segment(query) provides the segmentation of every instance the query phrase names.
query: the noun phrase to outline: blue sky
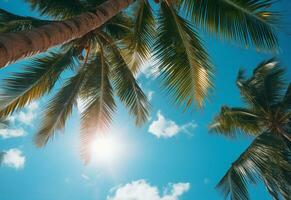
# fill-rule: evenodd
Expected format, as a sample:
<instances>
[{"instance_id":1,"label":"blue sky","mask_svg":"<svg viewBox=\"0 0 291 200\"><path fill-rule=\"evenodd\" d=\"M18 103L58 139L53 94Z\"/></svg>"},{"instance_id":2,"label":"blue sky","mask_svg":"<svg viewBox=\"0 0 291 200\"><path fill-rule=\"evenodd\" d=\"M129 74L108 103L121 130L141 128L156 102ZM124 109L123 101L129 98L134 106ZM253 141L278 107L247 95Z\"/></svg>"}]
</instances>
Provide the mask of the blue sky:
<instances>
[{"instance_id":1,"label":"blue sky","mask_svg":"<svg viewBox=\"0 0 291 200\"><path fill-rule=\"evenodd\" d=\"M78 110L76 109L66 126L64 134L60 134L43 149L38 149L33 145L32 138L39 124L42 108L49 99L46 97L26 108L13 116L11 129L0 132L0 151L6 151L9 156L0 168L0 200L17 200L21 199L38 200L62 200L66 199L75 200L83 199L90 200L126 200L126 195L130 191L136 196L143 196L139 200L211 200L222 199L219 193L215 190L215 186L231 164L247 146L251 142L251 138L241 138L237 140L230 140L208 133L207 126L223 105L237 106L242 104L235 83L236 76L239 68L244 67L249 72L262 60L272 58L272 55L258 53L251 49L246 50L224 41L220 41L202 33L208 51L215 66L215 89L204 110L186 112L172 104L170 97L161 92L158 81L148 75L148 69L138 77L144 91L151 97L152 110L151 115L151 120L140 128L136 128L132 119L121 105L118 105L118 111L114 118L112 129L107 132L117 141L115 156L110 161L102 162L91 162L88 166L84 166L80 159L78 150L79 128ZM287 69L287 80L291 81L291 57L290 36L280 31L279 36L281 52L277 57ZM24 15L37 16L37 14L30 11L26 4L19 0L0 0L0 8L6 9L14 13ZM252 199L259 200L266 200L270 199L262 185L255 186L251 185L250 190ZM22 67L23 61L9 66L0 72L1 79L6 76L12 71L17 71ZM291 10L291 1L283 0L277 3L276 9L281 10L287 15ZM291 18L285 16L284 21L291 22Z\"/></svg>"}]
</instances>

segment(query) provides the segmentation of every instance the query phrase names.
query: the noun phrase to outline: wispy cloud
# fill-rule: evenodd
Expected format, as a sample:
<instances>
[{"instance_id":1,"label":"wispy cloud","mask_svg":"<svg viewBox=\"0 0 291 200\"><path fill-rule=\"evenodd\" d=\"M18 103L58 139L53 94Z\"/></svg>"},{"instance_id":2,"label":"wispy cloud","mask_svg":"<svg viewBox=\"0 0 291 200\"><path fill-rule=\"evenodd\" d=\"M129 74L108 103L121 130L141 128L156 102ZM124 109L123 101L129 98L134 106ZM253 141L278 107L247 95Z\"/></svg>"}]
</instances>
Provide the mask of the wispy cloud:
<instances>
[{"instance_id":1,"label":"wispy cloud","mask_svg":"<svg viewBox=\"0 0 291 200\"><path fill-rule=\"evenodd\" d=\"M4 129L0 129L0 137L4 139L12 138L21 137L26 135L26 133L23 128L13 129L6 128Z\"/></svg>"},{"instance_id":2,"label":"wispy cloud","mask_svg":"<svg viewBox=\"0 0 291 200\"><path fill-rule=\"evenodd\" d=\"M7 119L9 123L9 125L8 126L1 129L0 130L0 138L4 139L20 137L27 135L27 133L24 128L20 126L23 125L23 124L27 126L33 126L33 120L36 118L39 106L38 102L32 102L32 103L23 108L23 110L14 114Z\"/></svg>"},{"instance_id":3,"label":"wispy cloud","mask_svg":"<svg viewBox=\"0 0 291 200\"><path fill-rule=\"evenodd\" d=\"M24 167L26 159L25 157L19 149L15 148L11 149L10 149L7 151L2 152L0 156L0 164L4 166L13 168L18 169L20 169Z\"/></svg>"},{"instance_id":4,"label":"wispy cloud","mask_svg":"<svg viewBox=\"0 0 291 200\"><path fill-rule=\"evenodd\" d=\"M161 111L158 111L157 114L157 119L152 122L149 127L148 131L152 134L159 138L161 137L166 138L170 138L178 134L183 132L188 133L190 133L190 129L191 130L197 127L197 124L193 122L190 122L182 125L178 125L175 121L168 119L167 119L162 115Z\"/></svg>"},{"instance_id":5,"label":"wispy cloud","mask_svg":"<svg viewBox=\"0 0 291 200\"><path fill-rule=\"evenodd\" d=\"M37 114L37 111L39 107L39 106L38 102L35 101L28 105L21 111L11 116L9 119L12 123L18 122L29 126L32 126L33 123L31 122L36 118Z\"/></svg>"},{"instance_id":6,"label":"wispy cloud","mask_svg":"<svg viewBox=\"0 0 291 200\"><path fill-rule=\"evenodd\" d=\"M153 66L156 66L156 63L152 60L150 60L142 66L140 71L139 72L138 74L137 72L136 78L138 78L142 76L146 77L147 78L153 79L157 78L160 74L156 67Z\"/></svg>"},{"instance_id":7,"label":"wispy cloud","mask_svg":"<svg viewBox=\"0 0 291 200\"><path fill-rule=\"evenodd\" d=\"M168 184L168 188L167 186L161 193L158 188L158 187L150 185L147 181L142 179L142 180L135 181L118 187L113 189L114 194L111 196L107 196L107 200L127 200L131 199L138 200L179 200L182 195L190 189L190 183L182 183ZM163 194L162 196L159 194Z\"/></svg>"}]
</instances>

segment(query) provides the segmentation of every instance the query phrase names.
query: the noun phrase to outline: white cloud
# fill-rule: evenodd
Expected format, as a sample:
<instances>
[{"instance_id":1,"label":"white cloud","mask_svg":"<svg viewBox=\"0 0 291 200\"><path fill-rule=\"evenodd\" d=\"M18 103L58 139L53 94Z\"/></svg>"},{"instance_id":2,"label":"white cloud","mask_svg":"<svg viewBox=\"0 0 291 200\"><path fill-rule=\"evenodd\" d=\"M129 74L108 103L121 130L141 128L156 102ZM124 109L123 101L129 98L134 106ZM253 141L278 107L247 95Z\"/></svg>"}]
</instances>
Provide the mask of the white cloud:
<instances>
[{"instance_id":1,"label":"white cloud","mask_svg":"<svg viewBox=\"0 0 291 200\"><path fill-rule=\"evenodd\" d=\"M179 200L180 197L191 188L189 183L183 183L169 184L162 192L162 197L160 194L159 190L156 186L152 186L144 180L138 180L116 188L114 189L115 193L113 196L107 196L107 200Z\"/></svg>"},{"instance_id":2,"label":"white cloud","mask_svg":"<svg viewBox=\"0 0 291 200\"><path fill-rule=\"evenodd\" d=\"M197 126L198 125L193 122L190 122L179 126L179 125L176 124L176 122L169 119L167 119L162 115L161 111L158 111L157 115L157 119L152 122L149 127L148 131L154 135L159 138L161 137L165 138L169 138L174 136L181 132L190 133L189 130L192 129L196 128Z\"/></svg>"},{"instance_id":3,"label":"white cloud","mask_svg":"<svg viewBox=\"0 0 291 200\"><path fill-rule=\"evenodd\" d=\"M4 139L19 137L25 136L26 134L26 133L22 128L16 129L8 129L4 128L6 129L0 129L0 137Z\"/></svg>"},{"instance_id":4,"label":"white cloud","mask_svg":"<svg viewBox=\"0 0 291 200\"><path fill-rule=\"evenodd\" d=\"M8 119L13 123L17 121L26 125L32 126L32 122L35 118L37 114L36 115L39 106L38 102L34 101L28 105L21 111L15 114Z\"/></svg>"},{"instance_id":5,"label":"white cloud","mask_svg":"<svg viewBox=\"0 0 291 200\"><path fill-rule=\"evenodd\" d=\"M25 155L24 157L22 153L19 149L13 148L15 149L10 149L7 151L3 152L1 160L1 164L5 166L10 167L17 169L23 168L26 160Z\"/></svg>"},{"instance_id":6,"label":"white cloud","mask_svg":"<svg viewBox=\"0 0 291 200\"><path fill-rule=\"evenodd\" d=\"M13 138L25 136L27 134L25 130L22 128L18 128L18 125L23 124L30 126L33 126L33 123L32 123L35 118L37 114L38 107L38 102L33 102L28 105L21 111L16 113L8 118L9 123L9 127L6 127L2 129L0 129L0 138L6 139L9 138Z\"/></svg>"},{"instance_id":7,"label":"white cloud","mask_svg":"<svg viewBox=\"0 0 291 200\"><path fill-rule=\"evenodd\" d=\"M157 78L160 74L156 67L153 66L156 66L156 63L152 61L154 60L149 60L149 61L142 66L141 65L141 70L139 72L136 76L136 78L138 78L142 76L143 74L146 78L150 78L154 79Z\"/></svg>"}]
</instances>

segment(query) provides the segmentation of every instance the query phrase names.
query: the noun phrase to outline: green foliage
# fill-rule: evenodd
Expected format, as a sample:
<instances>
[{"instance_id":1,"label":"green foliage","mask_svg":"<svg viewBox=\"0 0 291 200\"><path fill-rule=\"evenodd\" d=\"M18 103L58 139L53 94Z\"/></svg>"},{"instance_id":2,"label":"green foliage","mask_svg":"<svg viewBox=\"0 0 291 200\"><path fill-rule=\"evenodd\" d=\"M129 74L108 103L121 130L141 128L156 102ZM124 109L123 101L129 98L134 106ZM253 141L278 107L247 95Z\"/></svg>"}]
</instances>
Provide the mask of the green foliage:
<instances>
[{"instance_id":1,"label":"green foliage","mask_svg":"<svg viewBox=\"0 0 291 200\"><path fill-rule=\"evenodd\" d=\"M261 109L267 110L271 107L279 102L282 98L282 94L286 85L284 81L284 72L285 72L283 68L279 67L279 63L276 60L272 59L261 63L254 69L252 77L248 79L244 79L244 74L242 70L239 73L237 80L237 86L239 87L242 98L251 105L256 106L260 106Z\"/></svg>"},{"instance_id":2,"label":"green foliage","mask_svg":"<svg viewBox=\"0 0 291 200\"><path fill-rule=\"evenodd\" d=\"M267 183L268 188L274 192L270 194L276 199L279 199L280 194L287 200L290 193L290 176L284 176L291 170L290 161L290 150L289 153L289 159L284 153L288 147L287 148L282 138L278 137L272 133L263 133L259 136L258 136L242 155L232 164L231 168L227 171L226 175L222 178L217 187L224 194L225 200L229 195L231 200L248 200L249 198L247 187L247 181L254 183L259 179L266 183Z\"/></svg>"},{"instance_id":3,"label":"green foliage","mask_svg":"<svg viewBox=\"0 0 291 200\"><path fill-rule=\"evenodd\" d=\"M81 95L81 99L85 99L84 104L85 104L85 108L82 114L81 151L81 155L86 164L90 159L90 145L98 132L101 132L108 128L112 120L112 115L114 112L116 107L113 94L113 89L110 82L109 75L110 75L109 66L105 59L103 49L96 55L96 60L90 63L89 68L88 75L82 88Z\"/></svg>"},{"instance_id":4,"label":"green foliage","mask_svg":"<svg viewBox=\"0 0 291 200\"><path fill-rule=\"evenodd\" d=\"M73 107L77 102L78 94L82 86L83 79L87 71L82 69L76 75L70 78L58 92L50 102L45 110L44 119L41 127L36 135L35 140L36 146L40 147L44 146L48 141L50 139L54 136L53 134L58 131L63 129L65 125L67 118L71 115Z\"/></svg>"},{"instance_id":5,"label":"green foliage","mask_svg":"<svg viewBox=\"0 0 291 200\"><path fill-rule=\"evenodd\" d=\"M136 9L134 15L133 29L132 33L127 36L128 37L123 40L127 43L125 47L124 52L125 56L128 57L131 70L135 74L139 72L140 68L150 59L151 47L153 45L153 41L156 34L155 31L155 22L152 10L147 0L140 0L137 2Z\"/></svg>"},{"instance_id":6,"label":"green foliage","mask_svg":"<svg viewBox=\"0 0 291 200\"><path fill-rule=\"evenodd\" d=\"M276 2L273 0L200 0L184 0L182 7L195 23L199 25L208 32L217 35L218 37L233 41L238 42L247 47L254 45L258 50L267 51L277 51L278 45L277 38L273 31L277 28L280 16L279 13L273 11L269 8Z\"/></svg>"},{"instance_id":7,"label":"green foliage","mask_svg":"<svg viewBox=\"0 0 291 200\"><path fill-rule=\"evenodd\" d=\"M36 58L31 60L23 72L12 73L12 76L4 80L4 85L1 92L0 97L0 103L1 107L0 112L0 117L4 117L10 115L16 110L24 107L24 106L50 92L53 87L63 71L69 68L74 68L75 63L75 58L72 53L72 50L69 50L65 52L55 52L49 53L44 56Z\"/></svg>"},{"instance_id":8,"label":"green foliage","mask_svg":"<svg viewBox=\"0 0 291 200\"><path fill-rule=\"evenodd\" d=\"M261 130L259 118L253 111L247 109L241 108L230 108L225 106L221 108L221 110L220 114L216 117L210 126L210 131L218 133L221 133L228 137L232 138L236 137L237 132L238 133L243 133L256 136L256 135L260 133Z\"/></svg>"},{"instance_id":9,"label":"green foliage","mask_svg":"<svg viewBox=\"0 0 291 200\"><path fill-rule=\"evenodd\" d=\"M189 22L182 18L173 6L162 1L158 22L158 36L155 45L154 52L154 56L157 61L158 68L163 81L163 86L168 89L166 90L175 97L175 102L178 104L184 104L185 108L189 108L194 102L201 107L209 89L212 85L211 81L212 75L212 68L207 54L202 44L200 39Z\"/></svg>"},{"instance_id":10,"label":"green foliage","mask_svg":"<svg viewBox=\"0 0 291 200\"><path fill-rule=\"evenodd\" d=\"M146 96L138 84L132 72L125 61L117 47L111 43L111 52L110 61L112 65L112 78L114 85L115 90L117 91L117 95L125 106L129 108L130 113L137 119L135 121L138 126L146 122L149 116L150 105ZM106 35L103 35L103 38L106 39ZM107 42L110 42L109 38L107 38Z\"/></svg>"},{"instance_id":11,"label":"green foliage","mask_svg":"<svg viewBox=\"0 0 291 200\"><path fill-rule=\"evenodd\" d=\"M0 8L0 33L17 32L26 30L30 30L31 28L38 27L42 25L48 24L52 21L45 20L41 20L36 18L30 17L25 17L13 14Z\"/></svg>"},{"instance_id":12,"label":"green foliage","mask_svg":"<svg viewBox=\"0 0 291 200\"><path fill-rule=\"evenodd\" d=\"M283 199L288 200L291 190L291 114L289 106L290 102L290 86L285 91L286 82L284 78L284 71L277 60L273 59L260 63L255 69L251 77L247 79L242 70L238 73L237 85L246 104L246 108L236 108L222 107L220 114L216 117L210 126L210 130L220 133L227 137L235 137L237 133L251 135L256 137L253 142L241 156L235 161L216 187L223 193L225 200L229 196L232 200L245 200L249 199L247 187L248 182L254 183L259 179L263 181L268 191L273 198L277 200Z\"/></svg>"},{"instance_id":13,"label":"green foliage","mask_svg":"<svg viewBox=\"0 0 291 200\"><path fill-rule=\"evenodd\" d=\"M118 97L134 117L137 125L145 123L149 117L150 104L135 78L144 64L156 65L157 73L166 91L172 95L175 103L187 109L193 106L202 107L209 96L209 91L212 87L212 79L213 75L212 64L198 34L198 26L229 40L240 43L247 47L252 44L258 49L273 51L277 48L277 40L275 34L275 28L278 22L278 13L269 10L274 1L269 0L205 0L201 1L191 0L162 0L156 5L157 15L147 0L140 0L135 2L133 6L119 13L100 27L66 44L61 45L58 52L50 53L32 60L23 72L14 73L11 77L5 80L0 96L0 118L8 116L32 101L52 92L53 87L63 72L71 67L73 75L58 91L45 110L44 123L36 137L37 146L42 146L59 131L64 128L65 124L78 98L85 102L85 109L82 113L81 154L85 162L89 162L88 147L97 130L105 128L109 126L115 110L114 95ZM25 0L30 6L44 16L49 17L52 21L41 20L36 18L19 16L0 9L0 32L14 32L27 30L55 21L70 19L84 12L94 12L104 0ZM230 109L216 120L221 124L212 129L228 132L228 136L235 136L231 132L237 132L239 128L255 136L262 123L254 116L259 116L267 109L261 103L260 114L257 114L258 106L252 106L242 111ZM269 87L261 90L259 94L268 94L268 100L274 107L276 102L283 109L290 108L290 88L286 94L283 102L277 100L281 98L277 91L281 84L273 85L283 72L271 72L268 79ZM243 83L244 87L241 92L245 94L246 101L251 102L261 101L262 97L252 97L251 85L250 81L240 78L238 82ZM182 15L187 10L187 16ZM289 125L284 128L289 131ZM245 113L256 114L251 116ZM251 126L252 121L257 123ZM86 71L86 75L81 75Z\"/></svg>"}]
</instances>

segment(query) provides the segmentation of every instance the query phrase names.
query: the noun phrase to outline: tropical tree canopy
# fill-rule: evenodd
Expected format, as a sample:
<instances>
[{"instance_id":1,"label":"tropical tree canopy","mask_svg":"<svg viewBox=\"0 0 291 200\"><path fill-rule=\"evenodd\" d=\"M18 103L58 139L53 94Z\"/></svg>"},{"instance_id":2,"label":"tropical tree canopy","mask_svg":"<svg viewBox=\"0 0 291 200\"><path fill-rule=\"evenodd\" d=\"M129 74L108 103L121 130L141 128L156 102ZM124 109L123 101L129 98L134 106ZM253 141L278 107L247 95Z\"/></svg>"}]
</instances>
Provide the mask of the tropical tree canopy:
<instances>
[{"instance_id":1,"label":"tropical tree canopy","mask_svg":"<svg viewBox=\"0 0 291 200\"><path fill-rule=\"evenodd\" d=\"M73 74L58 90L45 109L44 122L36 136L35 142L39 146L44 146L56 133L64 128L66 122L78 100L82 101L85 105L81 115L82 125L81 137L83 158L88 161L88 144L97 131L109 126L116 107L115 96L129 109L129 113L135 116L137 126L143 124L148 118L150 105L145 95L138 84L135 78L143 65L148 64L149 59L154 64L161 80L163 88L172 95L175 103L187 109L194 106L202 107L207 99L209 91L212 87L213 67L208 54L199 35L198 30L204 30L216 36L239 44L245 47L253 46L258 50L276 52L278 44L275 32L278 22L278 13L269 8L275 3L270 0L207 0L203 1L189 0L178 1L164 0L152 2L147 0L135 1L127 10L123 10L108 20L104 19L103 24L77 38L72 37L71 41L61 45L45 54L32 58L24 71L15 73L10 77L6 79L0 95L0 117L6 117L33 101L51 92L55 85L65 71L70 70ZM60 38L52 34L76 32L70 25L74 22L77 27L82 22L91 27L90 16L97 10L106 16L109 8L113 9L111 1L97 0L75 0L71 1L57 0L27 0L28 4L48 20L19 16L0 9L0 38L20 38L19 42L34 40L30 36L36 38L40 35L47 36L48 40L39 40L42 45L40 52L49 47L45 45ZM0 52L11 52L6 43L0 47ZM27 45L22 45L26 49L23 54L32 53ZM132 1L122 0L120 4L124 1L124 5ZM37 34L41 27L44 34ZM82 13L88 13L84 19Z\"/></svg>"},{"instance_id":2,"label":"tropical tree canopy","mask_svg":"<svg viewBox=\"0 0 291 200\"><path fill-rule=\"evenodd\" d=\"M259 180L263 181L268 191L273 198L277 200L282 199L286 200L290 199L291 189L291 84L288 85L284 76L284 70L276 59L271 59L260 64L255 68L251 77L246 79L243 69L240 71L236 82L242 98L245 103L245 107L222 107L220 114L216 117L210 126L211 131L230 138L234 138L243 134L254 137L253 142L237 160L233 162L225 175L221 180L217 187L227 199L228 195L232 200L240 199L245 200L249 199L247 188L247 182L255 183Z\"/></svg>"}]
</instances>

